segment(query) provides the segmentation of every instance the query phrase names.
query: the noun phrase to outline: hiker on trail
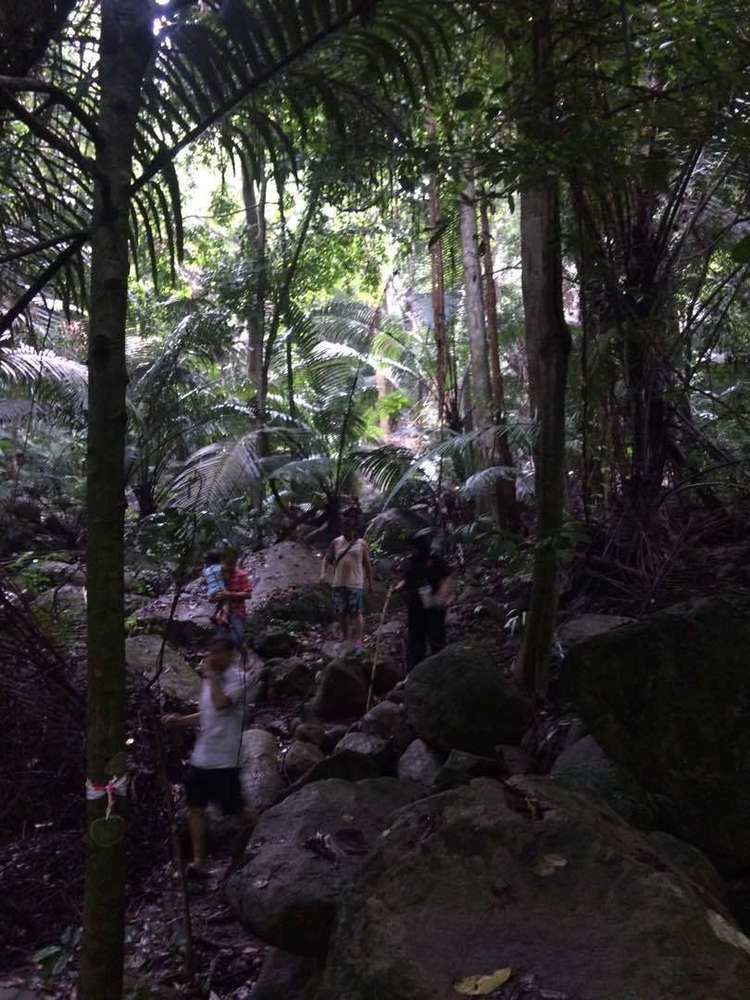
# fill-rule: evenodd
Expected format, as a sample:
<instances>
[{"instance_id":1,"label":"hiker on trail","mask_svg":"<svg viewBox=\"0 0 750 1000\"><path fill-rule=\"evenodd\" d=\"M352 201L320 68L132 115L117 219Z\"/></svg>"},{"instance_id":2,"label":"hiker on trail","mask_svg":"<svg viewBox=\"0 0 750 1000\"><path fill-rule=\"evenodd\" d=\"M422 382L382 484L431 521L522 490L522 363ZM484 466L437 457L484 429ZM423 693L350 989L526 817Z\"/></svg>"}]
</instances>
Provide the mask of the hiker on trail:
<instances>
[{"instance_id":1,"label":"hiker on trail","mask_svg":"<svg viewBox=\"0 0 750 1000\"><path fill-rule=\"evenodd\" d=\"M213 803L220 807L225 815L237 817L242 825L232 853L231 870L239 865L255 821L254 815L242 799L239 763L245 712L245 675L233 664L234 646L228 638L214 638L201 672L203 677L198 713L186 716L167 715L161 719L166 729L185 729L199 727L185 788L189 810L189 827L193 856L189 871L197 877L207 876L207 804Z\"/></svg>"},{"instance_id":2,"label":"hiker on trail","mask_svg":"<svg viewBox=\"0 0 750 1000\"><path fill-rule=\"evenodd\" d=\"M450 594L450 568L442 557L432 553L432 531L428 528L418 532L410 539L415 551L405 566L402 579L394 589L406 592L408 612L407 653L406 660L407 674L418 663L426 657L428 648L431 655L442 649L446 641L446 608Z\"/></svg>"},{"instance_id":3,"label":"hiker on trail","mask_svg":"<svg viewBox=\"0 0 750 1000\"><path fill-rule=\"evenodd\" d=\"M357 648L362 647L364 602L365 587L372 588L372 571L368 544L361 538L357 538L354 520L346 519L343 525L343 533L332 542L326 553L321 570L321 580L325 580L329 567L333 570L333 602L335 613L340 622L342 641L354 641Z\"/></svg>"},{"instance_id":4,"label":"hiker on trail","mask_svg":"<svg viewBox=\"0 0 750 1000\"><path fill-rule=\"evenodd\" d=\"M245 633L247 617L246 602L251 597L252 587L249 575L246 571L238 567L237 553L231 549L227 549L224 554L222 563L224 584L223 589L208 599L216 603L222 602L225 606L218 621L219 627L219 635L231 640L240 653L243 665L247 662L248 655L245 640Z\"/></svg>"}]
</instances>

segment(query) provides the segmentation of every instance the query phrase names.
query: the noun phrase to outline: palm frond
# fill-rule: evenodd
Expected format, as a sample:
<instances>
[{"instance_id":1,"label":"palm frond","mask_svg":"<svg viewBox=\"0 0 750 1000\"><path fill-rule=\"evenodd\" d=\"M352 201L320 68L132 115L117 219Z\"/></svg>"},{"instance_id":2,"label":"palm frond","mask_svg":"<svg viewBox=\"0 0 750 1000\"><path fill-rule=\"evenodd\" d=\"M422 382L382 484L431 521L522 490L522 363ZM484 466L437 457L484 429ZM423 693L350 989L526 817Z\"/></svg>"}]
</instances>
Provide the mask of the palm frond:
<instances>
[{"instance_id":1,"label":"palm frond","mask_svg":"<svg viewBox=\"0 0 750 1000\"><path fill-rule=\"evenodd\" d=\"M219 511L231 500L248 494L261 480L263 472L258 460L255 444L256 436L252 434L232 442L218 442L201 449L190 457L169 488L168 493L174 506L184 509Z\"/></svg>"}]
</instances>

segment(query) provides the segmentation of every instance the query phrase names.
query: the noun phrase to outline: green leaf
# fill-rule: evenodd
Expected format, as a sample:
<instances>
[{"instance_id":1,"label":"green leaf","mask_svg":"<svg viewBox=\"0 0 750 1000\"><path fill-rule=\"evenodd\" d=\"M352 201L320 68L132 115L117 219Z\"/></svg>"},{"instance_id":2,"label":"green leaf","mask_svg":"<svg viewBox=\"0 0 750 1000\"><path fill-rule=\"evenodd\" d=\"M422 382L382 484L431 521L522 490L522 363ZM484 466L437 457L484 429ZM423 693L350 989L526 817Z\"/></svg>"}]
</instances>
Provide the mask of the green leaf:
<instances>
[{"instance_id":1,"label":"green leaf","mask_svg":"<svg viewBox=\"0 0 750 1000\"><path fill-rule=\"evenodd\" d=\"M746 236L737 243L734 246L731 251L731 256L736 262L741 264L750 263L750 236Z\"/></svg>"},{"instance_id":2,"label":"green leaf","mask_svg":"<svg viewBox=\"0 0 750 1000\"><path fill-rule=\"evenodd\" d=\"M464 111L469 111L478 108L482 103L484 95L482 91L476 90L470 90L462 93L457 96L454 103L457 110Z\"/></svg>"}]
</instances>

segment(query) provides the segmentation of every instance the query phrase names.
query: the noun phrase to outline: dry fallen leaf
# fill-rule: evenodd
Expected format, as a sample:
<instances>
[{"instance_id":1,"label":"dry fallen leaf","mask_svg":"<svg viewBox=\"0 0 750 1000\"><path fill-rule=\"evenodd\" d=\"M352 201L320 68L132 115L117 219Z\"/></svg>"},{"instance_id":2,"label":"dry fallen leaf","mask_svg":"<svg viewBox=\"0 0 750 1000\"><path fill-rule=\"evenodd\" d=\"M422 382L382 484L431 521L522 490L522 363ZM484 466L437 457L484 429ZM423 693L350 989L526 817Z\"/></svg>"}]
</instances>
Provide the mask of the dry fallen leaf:
<instances>
[{"instance_id":1,"label":"dry fallen leaf","mask_svg":"<svg viewBox=\"0 0 750 1000\"><path fill-rule=\"evenodd\" d=\"M465 996L487 996L509 981L513 971L509 968L502 968L488 975L478 975L467 977L453 984L453 989L459 994Z\"/></svg>"},{"instance_id":2,"label":"dry fallen leaf","mask_svg":"<svg viewBox=\"0 0 750 1000\"><path fill-rule=\"evenodd\" d=\"M541 876L548 876L555 873L559 869L566 867L568 863L566 859L556 854L548 854L541 857L533 869L535 873Z\"/></svg>"}]
</instances>

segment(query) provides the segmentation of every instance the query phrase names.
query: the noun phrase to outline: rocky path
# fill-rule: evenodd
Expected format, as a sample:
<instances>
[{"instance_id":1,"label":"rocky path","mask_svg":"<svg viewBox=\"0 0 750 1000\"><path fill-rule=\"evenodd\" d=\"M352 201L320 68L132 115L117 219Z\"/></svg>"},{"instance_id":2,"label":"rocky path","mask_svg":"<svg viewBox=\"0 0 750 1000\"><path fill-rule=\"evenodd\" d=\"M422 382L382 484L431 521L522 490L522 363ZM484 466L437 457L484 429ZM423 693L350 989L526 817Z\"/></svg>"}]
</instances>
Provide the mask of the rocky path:
<instances>
[{"instance_id":1,"label":"rocky path","mask_svg":"<svg viewBox=\"0 0 750 1000\"><path fill-rule=\"evenodd\" d=\"M747 857L748 689L746 662L750 608L746 595L672 609L639 622L599 615L578 619L559 633L565 654L556 683L558 702L540 713L514 685L508 671L514 650L503 633L504 616L488 586L462 582L451 618L449 647L402 679L403 610L395 604L384 626L373 608L364 653L339 651L317 576L317 557L294 546L268 552L254 570L258 583L250 621L255 655L248 671L248 726L243 743L243 787L261 814L242 869L220 887L219 879L189 888L195 976L189 989L183 977L181 901L172 865L159 866L130 914L128 973L136 996L205 997L216 1000L427 1000L480 996L509 1000L748 1000L750 942L736 922L747 917L750 878ZM226 861L229 830L218 818L212 825L216 866ZM379 656L370 700L375 647Z\"/></svg>"}]
</instances>

